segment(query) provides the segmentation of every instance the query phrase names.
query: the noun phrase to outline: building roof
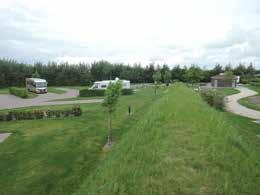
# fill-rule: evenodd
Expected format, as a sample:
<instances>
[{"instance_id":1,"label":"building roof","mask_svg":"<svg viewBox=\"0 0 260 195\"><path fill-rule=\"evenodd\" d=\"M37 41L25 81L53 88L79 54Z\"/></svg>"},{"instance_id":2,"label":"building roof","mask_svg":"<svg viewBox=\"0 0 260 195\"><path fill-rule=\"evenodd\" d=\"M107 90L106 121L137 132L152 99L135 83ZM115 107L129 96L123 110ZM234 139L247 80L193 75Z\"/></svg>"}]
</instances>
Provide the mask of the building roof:
<instances>
[{"instance_id":1,"label":"building roof","mask_svg":"<svg viewBox=\"0 0 260 195\"><path fill-rule=\"evenodd\" d=\"M35 82L46 82L46 80L45 79L35 78L28 78L29 80L33 80Z\"/></svg>"},{"instance_id":2,"label":"building roof","mask_svg":"<svg viewBox=\"0 0 260 195\"><path fill-rule=\"evenodd\" d=\"M212 76L211 79L225 80L227 79L225 75L223 74L224 75L220 75ZM236 79L236 76L233 76L233 79Z\"/></svg>"}]
</instances>

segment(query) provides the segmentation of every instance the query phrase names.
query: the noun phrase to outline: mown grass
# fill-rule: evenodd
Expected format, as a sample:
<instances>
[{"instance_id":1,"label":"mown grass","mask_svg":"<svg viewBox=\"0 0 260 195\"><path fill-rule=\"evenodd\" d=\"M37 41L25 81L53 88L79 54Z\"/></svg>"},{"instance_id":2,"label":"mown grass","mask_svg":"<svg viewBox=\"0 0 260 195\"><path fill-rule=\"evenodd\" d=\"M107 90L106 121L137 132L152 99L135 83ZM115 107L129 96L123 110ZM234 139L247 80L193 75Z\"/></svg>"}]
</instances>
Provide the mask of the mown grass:
<instances>
[{"instance_id":1,"label":"mown grass","mask_svg":"<svg viewBox=\"0 0 260 195\"><path fill-rule=\"evenodd\" d=\"M29 121L23 121L1 122L0 127L0 132L12 132L13 134L4 142L0 146L0 194L71 194L78 189L80 185L89 174L94 171L97 165L107 154L102 152L102 148L106 141L107 125L107 116L100 104L86 104L81 106L84 114L80 117L75 117L63 119L49 119ZM114 115L113 126L114 141L118 142L124 133L143 116L148 108L154 100L151 95L154 91L151 89L146 89L131 96L122 96L117 110ZM127 105L132 105L133 114L128 117L127 110ZM70 105L62 106L51 106L56 109L72 106ZM23 109L36 109L40 107L34 107L32 108L20 108Z\"/></svg>"},{"instance_id":2,"label":"mown grass","mask_svg":"<svg viewBox=\"0 0 260 195\"><path fill-rule=\"evenodd\" d=\"M100 104L89 104L81 105L83 112L83 116L66 119L52 119L29 121L17 121L0 123L0 132L13 132L13 135L0 145L0 194L142 194L259 194L258 184L259 168L259 142L255 135L260 134L258 125L253 123L248 119L231 114L217 111L207 105L196 92L181 85L172 88L161 89L155 99L151 88L143 89L130 96L122 96L113 121L115 145L110 152L103 152L102 148L106 141L106 132L107 116ZM133 114L128 117L127 112L127 105L132 105ZM71 106L66 105L62 106L52 106L56 109Z\"/></svg>"},{"instance_id":3,"label":"mown grass","mask_svg":"<svg viewBox=\"0 0 260 195\"><path fill-rule=\"evenodd\" d=\"M260 104L255 104L257 103L252 102L250 97L245 97L247 98L243 98L238 101L241 105L245 106L251 109L258 110L260 111ZM246 87L255 91L259 94L255 95L258 96L260 95L260 87L251 85L247 85Z\"/></svg>"},{"instance_id":4,"label":"mown grass","mask_svg":"<svg viewBox=\"0 0 260 195\"><path fill-rule=\"evenodd\" d=\"M105 97L96 96L98 97L77 97L71 98L59 99L51 100L54 101L69 101L82 100L97 99L102 99Z\"/></svg>"},{"instance_id":5,"label":"mown grass","mask_svg":"<svg viewBox=\"0 0 260 195\"><path fill-rule=\"evenodd\" d=\"M222 112L218 112L203 102L198 94L189 89L179 85L164 94L163 98L159 99L150 107L148 112L134 125L130 129L123 137L121 141L115 146L111 152L85 180L80 189L76 194L229 194L259 194L259 154L257 150L256 139L255 133L259 133L259 127L251 122L247 119Z\"/></svg>"},{"instance_id":6,"label":"mown grass","mask_svg":"<svg viewBox=\"0 0 260 195\"><path fill-rule=\"evenodd\" d=\"M227 96L239 93L240 91L234 88L217 88L215 89L223 95L223 96Z\"/></svg>"},{"instance_id":7,"label":"mown grass","mask_svg":"<svg viewBox=\"0 0 260 195\"><path fill-rule=\"evenodd\" d=\"M9 88L0 88L0 94L9 94Z\"/></svg>"},{"instance_id":8,"label":"mown grass","mask_svg":"<svg viewBox=\"0 0 260 195\"><path fill-rule=\"evenodd\" d=\"M62 94L66 93L66 91L61 89L58 87L48 87L48 92L58 94Z\"/></svg>"}]
</instances>

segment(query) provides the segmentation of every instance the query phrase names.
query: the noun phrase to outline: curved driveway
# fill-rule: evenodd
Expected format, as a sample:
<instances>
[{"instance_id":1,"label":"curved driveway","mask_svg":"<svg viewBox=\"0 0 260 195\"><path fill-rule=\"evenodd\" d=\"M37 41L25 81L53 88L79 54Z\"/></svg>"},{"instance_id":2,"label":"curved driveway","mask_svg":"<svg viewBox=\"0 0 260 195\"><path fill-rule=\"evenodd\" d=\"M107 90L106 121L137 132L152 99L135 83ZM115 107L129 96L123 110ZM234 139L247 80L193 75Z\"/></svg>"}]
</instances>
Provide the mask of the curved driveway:
<instances>
[{"instance_id":1,"label":"curved driveway","mask_svg":"<svg viewBox=\"0 0 260 195\"><path fill-rule=\"evenodd\" d=\"M3 109L8 109L26 107L36 106L51 105L73 104L88 103L97 103L102 101L101 99L85 100L65 101L52 101L52 100L69 98L73 98L78 96L79 95L79 91L74 89L63 88L59 88L65 91L67 91L63 94L53 94L55 93L40 94L36 97L31 99L24 99L11 95L0 95L0 110Z\"/></svg>"},{"instance_id":2,"label":"curved driveway","mask_svg":"<svg viewBox=\"0 0 260 195\"><path fill-rule=\"evenodd\" d=\"M226 97L226 107L227 111L229 111L242 116L258 120L260 120L260 111L255 111L257 110L250 109L238 103L238 100L247 97L257 95L257 92L254 91L245 87L240 87L236 88L240 91L240 93L232 95Z\"/></svg>"}]
</instances>

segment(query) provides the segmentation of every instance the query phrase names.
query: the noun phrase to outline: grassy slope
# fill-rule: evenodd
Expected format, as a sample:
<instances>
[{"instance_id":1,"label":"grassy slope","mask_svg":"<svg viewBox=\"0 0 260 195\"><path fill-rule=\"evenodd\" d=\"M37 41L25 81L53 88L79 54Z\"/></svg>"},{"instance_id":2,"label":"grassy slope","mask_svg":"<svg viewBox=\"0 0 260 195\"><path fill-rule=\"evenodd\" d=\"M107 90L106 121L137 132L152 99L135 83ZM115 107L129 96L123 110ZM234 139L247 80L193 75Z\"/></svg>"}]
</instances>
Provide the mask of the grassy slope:
<instances>
[{"instance_id":1,"label":"grassy slope","mask_svg":"<svg viewBox=\"0 0 260 195\"><path fill-rule=\"evenodd\" d=\"M198 94L189 89L185 88L181 86L177 86L163 97L155 102L144 116L125 134L123 138L113 149L108 157L99 164L99 168L92 172L86 179L77 194L191 194L255 194L259 193L257 186L257 174L259 158L257 160L256 147L256 142L250 141L257 138L250 128L243 129L249 125L259 133L259 126L251 123L247 119L238 117L230 114L219 112L209 107L201 99ZM252 131L248 134L244 135L240 133L245 130ZM233 122L240 122L234 126Z\"/></svg>"},{"instance_id":2,"label":"grassy slope","mask_svg":"<svg viewBox=\"0 0 260 195\"><path fill-rule=\"evenodd\" d=\"M107 155L102 152L102 148L106 140L106 123L107 125L106 115L100 104L87 104L81 106L84 112L83 116L79 117L63 119L52 119L29 121L0 122L0 132L13 132L14 134L4 142L0 144L0 194L70 194L78 189L84 178L88 176L96 167L99 161ZM152 100L150 94L154 94L152 89L147 89L130 96L123 96L121 99L113 121L115 141L117 140L140 118L144 115L147 109L151 104ZM134 113L131 117L127 115L127 104L132 105ZM70 106L55 106L55 109Z\"/></svg>"},{"instance_id":3,"label":"grassy slope","mask_svg":"<svg viewBox=\"0 0 260 195\"><path fill-rule=\"evenodd\" d=\"M243 98L239 100L239 102L240 104L252 109L256 110L260 110L260 104L256 104L251 102L249 97L245 98ZM248 85L247 87L257 92L258 93L257 97L258 96L260 95L260 87Z\"/></svg>"}]
</instances>

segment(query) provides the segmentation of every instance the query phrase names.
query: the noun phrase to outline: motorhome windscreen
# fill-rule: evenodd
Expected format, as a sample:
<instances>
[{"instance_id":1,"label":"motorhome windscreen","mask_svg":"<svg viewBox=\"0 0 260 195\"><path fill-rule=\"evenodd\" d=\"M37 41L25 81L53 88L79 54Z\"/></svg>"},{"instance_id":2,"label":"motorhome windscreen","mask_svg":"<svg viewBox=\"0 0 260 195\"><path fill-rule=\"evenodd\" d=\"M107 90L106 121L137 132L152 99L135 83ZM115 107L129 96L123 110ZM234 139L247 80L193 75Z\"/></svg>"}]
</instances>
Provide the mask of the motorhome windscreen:
<instances>
[{"instance_id":1,"label":"motorhome windscreen","mask_svg":"<svg viewBox=\"0 0 260 195\"><path fill-rule=\"evenodd\" d=\"M45 82L37 82L36 85L36 87L40 87L39 88L43 87L47 87L47 83Z\"/></svg>"}]
</instances>

